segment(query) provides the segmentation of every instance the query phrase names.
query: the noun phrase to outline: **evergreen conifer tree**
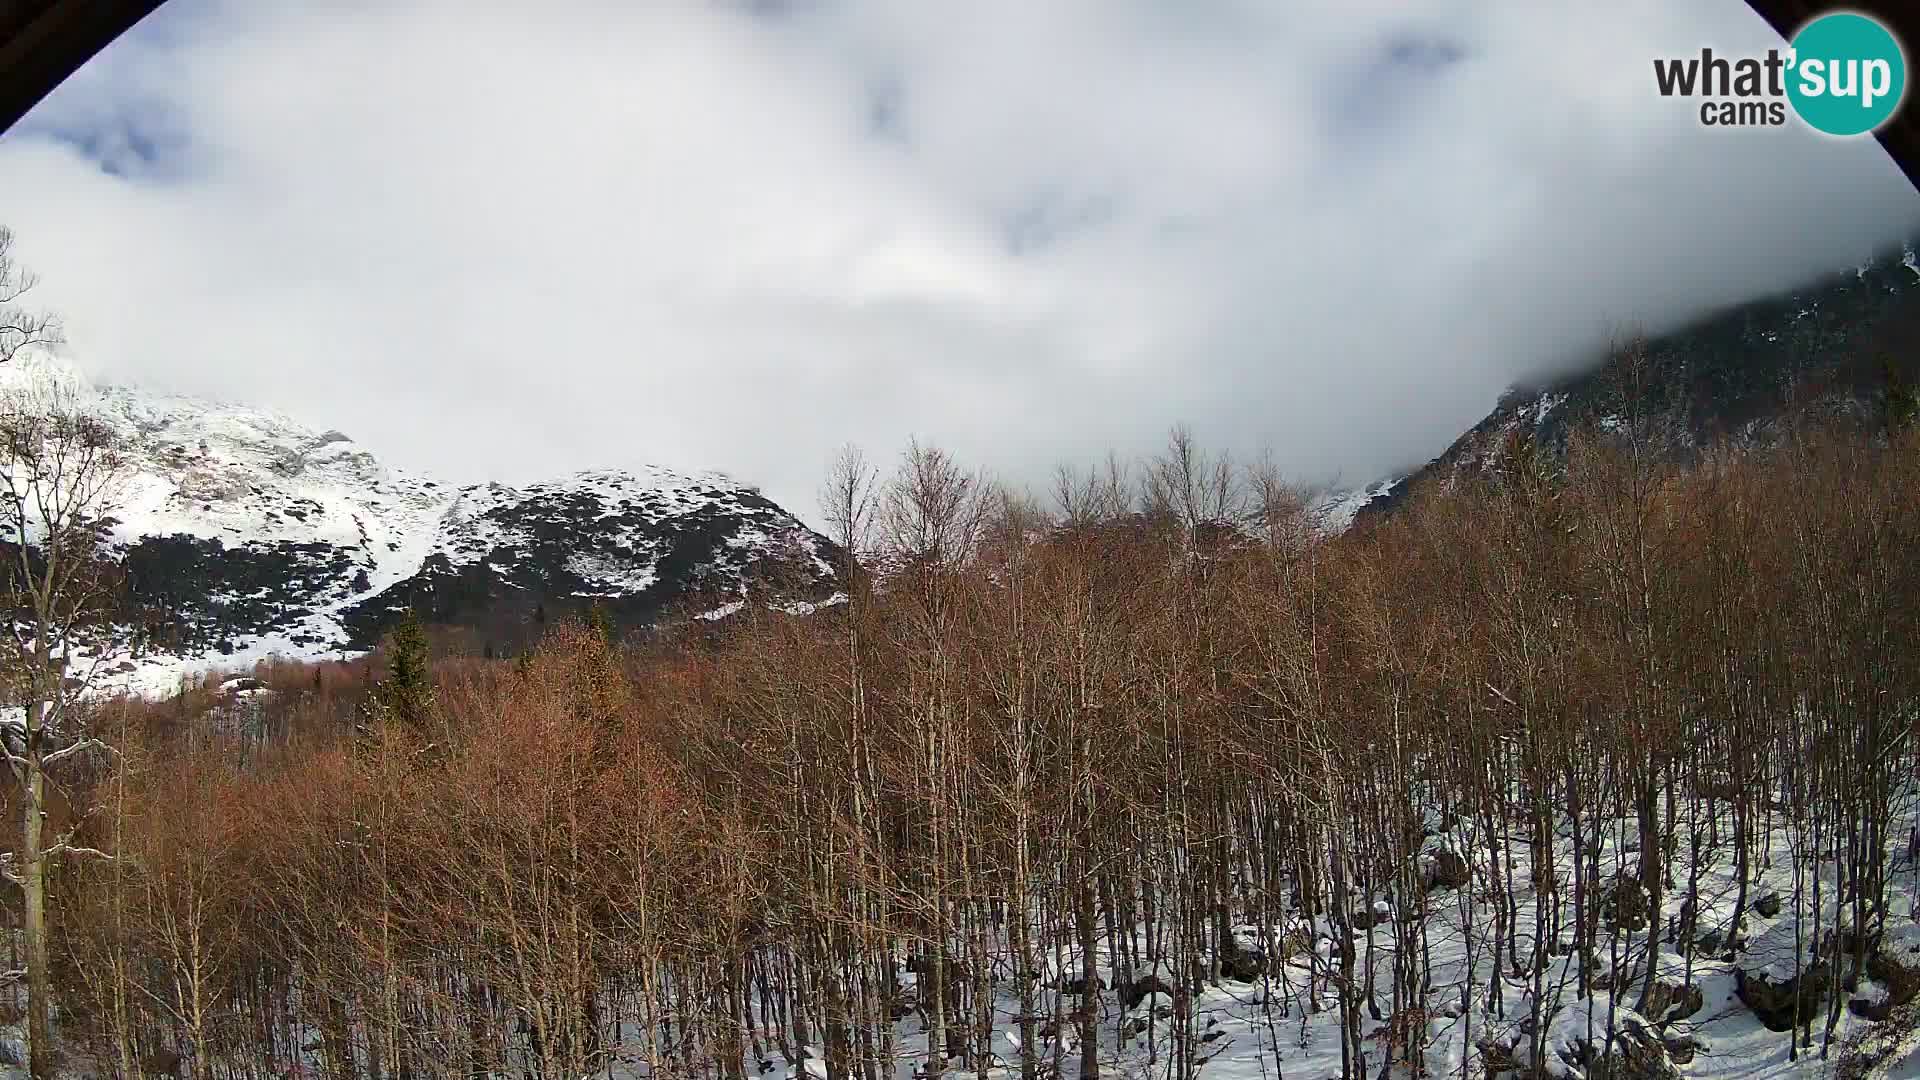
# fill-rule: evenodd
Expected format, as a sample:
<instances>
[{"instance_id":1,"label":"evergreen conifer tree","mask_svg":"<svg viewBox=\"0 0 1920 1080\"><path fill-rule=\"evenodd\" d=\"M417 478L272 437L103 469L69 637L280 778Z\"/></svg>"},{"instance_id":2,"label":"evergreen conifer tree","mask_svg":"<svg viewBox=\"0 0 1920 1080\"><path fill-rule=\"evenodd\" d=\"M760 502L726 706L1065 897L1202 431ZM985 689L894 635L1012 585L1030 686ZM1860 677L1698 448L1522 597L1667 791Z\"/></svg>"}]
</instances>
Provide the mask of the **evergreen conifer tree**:
<instances>
[{"instance_id":1,"label":"evergreen conifer tree","mask_svg":"<svg viewBox=\"0 0 1920 1080\"><path fill-rule=\"evenodd\" d=\"M589 606L586 620L589 633L577 657L573 686L576 697L576 708L580 717L604 734L611 734L616 728L621 699L619 667L616 649L616 631L611 617L600 603L596 602Z\"/></svg>"},{"instance_id":2,"label":"evergreen conifer tree","mask_svg":"<svg viewBox=\"0 0 1920 1080\"><path fill-rule=\"evenodd\" d=\"M611 617L600 602L596 601L588 609L586 620L588 628L608 644L614 644L617 638L617 632Z\"/></svg>"},{"instance_id":3,"label":"evergreen conifer tree","mask_svg":"<svg viewBox=\"0 0 1920 1080\"><path fill-rule=\"evenodd\" d=\"M376 691L376 697L392 719L404 724L417 735L427 738L433 701L428 672L428 648L424 630L415 612L409 609L394 630L390 642L389 676Z\"/></svg>"},{"instance_id":4,"label":"evergreen conifer tree","mask_svg":"<svg viewBox=\"0 0 1920 1080\"><path fill-rule=\"evenodd\" d=\"M1891 358L1883 361L1883 373L1885 386L1884 409L1884 421L1887 432L1891 434L1913 429L1920 420L1920 388Z\"/></svg>"},{"instance_id":5,"label":"evergreen conifer tree","mask_svg":"<svg viewBox=\"0 0 1920 1080\"><path fill-rule=\"evenodd\" d=\"M374 686L366 704L360 709L356 727L356 736L361 743L371 746L383 741L388 725L397 724L412 734L424 747L432 745L433 694L428 671L428 648L425 633L416 613L409 609L394 629L388 641L388 673L386 678Z\"/></svg>"}]
</instances>

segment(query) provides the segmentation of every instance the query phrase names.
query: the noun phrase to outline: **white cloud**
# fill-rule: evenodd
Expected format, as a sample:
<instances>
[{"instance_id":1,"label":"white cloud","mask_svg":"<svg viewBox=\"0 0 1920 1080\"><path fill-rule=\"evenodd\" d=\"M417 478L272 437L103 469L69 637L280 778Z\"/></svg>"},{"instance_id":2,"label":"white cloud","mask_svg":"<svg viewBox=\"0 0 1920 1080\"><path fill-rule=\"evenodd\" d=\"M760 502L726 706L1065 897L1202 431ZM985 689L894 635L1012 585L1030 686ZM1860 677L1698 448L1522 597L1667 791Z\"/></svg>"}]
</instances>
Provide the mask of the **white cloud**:
<instances>
[{"instance_id":1,"label":"white cloud","mask_svg":"<svg viewBox=\"0 0 1920 1080\"><path fill-rule=\"evenodd\" d=\"M1059 460L1152 449L1176 420L1239 452L1267 445L1296 473L1361 479L1436 453L1514 377L1580 353L1623 324L1659 325L1850 260L1920 224L1920 201L1875 146L1790 131L1712 132L1652 88L1653 56L1764 48L1776 39L1738 0L1682 5L1650 0L1580 9L1536 4L1215 2L794 0L768 15L711 3L514 5L178 0L0 143L6 220L68 318L78 359L97 374L277 406L447 479L524 481L580 468L644 462L735 471L805 515L831 452L848 440L884 455L916 433L1015 479L1039 479ZM45 130L94 134L86 154Z\"/></svg>"}]
</instances>

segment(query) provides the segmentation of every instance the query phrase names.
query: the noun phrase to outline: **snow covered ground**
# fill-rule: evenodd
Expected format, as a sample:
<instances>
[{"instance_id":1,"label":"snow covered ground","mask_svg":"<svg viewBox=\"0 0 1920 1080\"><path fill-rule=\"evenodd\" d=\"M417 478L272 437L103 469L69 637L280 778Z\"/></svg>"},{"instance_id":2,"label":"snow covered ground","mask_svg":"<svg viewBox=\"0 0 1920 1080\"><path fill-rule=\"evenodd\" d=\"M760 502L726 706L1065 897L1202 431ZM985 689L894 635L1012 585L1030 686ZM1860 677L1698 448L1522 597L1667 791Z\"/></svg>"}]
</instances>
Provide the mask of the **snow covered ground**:
<instances>
[{"instance_id":1,"label":"snow covered ground","mask_svg":"<svg viewBox=\"0 0 1920 1080\"><path fill-rule=\"evenodd\" d=\"M1338 999L1330 993L1306 994L1314 964L1330 963L1331 927L1315 927L1316 957L1296 956L1259 983L1206 986L1192 999L1202 1075L1227 1080L1272 1080L1277 1077L1336 1077L1341 1074ZM1467 955L1472 943L1492 937L1491 904L1474 905L1465 896L1441 896L1429 917L1434 975L1430 1016L1420 1027L1427 1075L1479 1078L1493 1059L1489 1047L1502 1047L1524 1067L1529 1042L1525 1028L1535 987L1531 979L1500 978L1496 1005L1489 1009L1489 958L1481 954L1469 989ZM1677 1064L1679 1075L1731 1080L1827 1075L1831 1062L1821 1062L1818 1043L1797 1062L1790 1060L1788 1037L1767 1029L1735 994L1734 964L1695 958L1691 978L1703 998L1699 1010L1656 1029L1674 1045L1691 1044L1692 1059ZM1542 1068L1547 1075L1579 1080L1590 1075L1580 1062L1578 1043L1597 1036L1604 1041L1611 1003L1616 1032L1650 1023L1625 1008L1638 994L1623 991L1620 1004L1605 992L1579 997L1568 955L1543 977L1549 1032ZM1102 1000L1102 1069L1132 1078L1166 1074L1171 1046L1164 1041L1169 998L1155 993L1129 1009L1110 993ZM1920 1028L1890 1020L1885 1031L1843 1009L1834 1046L1881 1036L1902 1048L1888 1055L1881 1076L1920 1077ZM1017 1071L1017 1026L1011 1023L1011 1002L1002 1003L1006 1020L994 1039L1003 1059L990 1071ZM1389 1024L1368 1016L1361 1023L1370 1052L1370 1074L1378 1074ZM1920 933L1908 914L1890 945L1920 968ZM900 1025L903 1042L923 1045L901 1063L896 1075L907 1080L924 1059L924 1034L912 1020ZM1393 962L1392 935L1376 934L1374 957L1382 999L1390 999L1387 974ZM1659 979L1677 986L1686 983L1686 960L1669 951L1662 957ZM1150 1014L1161 1020L1162 1041L1156 1046L1145 1029ZM825 1076L817 1058L787 1075ZM1101 976L1112 986L1113 965L1102 961ZM1868 999L1883 991L1869 982L1859 992ZM1781 871L1769 878L1787 888L1791 874ZM1761 934L1790 920L1762 920ZM1242 926L1243 935L1252 939L1257 927ZM1531 911L1522 908L1522 925L1530 924Z\"/></svg>"},{"instance_id":2,"label":"snow covered ground","mask_svg":"<svg viewBox=\"0 0 1920 1080\"><path fill-rule=\"evenodd\" d=\"M1867 1080L1920 1077L1920 1001L1878 1023L1841 1008L1829 1052L1823 1053L1825 1013L1814 1023L1812 1046L1793 1059L1787 1034L1769 1029L1737 993L1737 973L1791 975L1798 921L1810 948L1812 874L1803 874L1796 894L1792 844L1778 831L1749 887L1748 901L1771 895L1782 902L1767 915L1748 909L1745 947L1733 963L1705 946L1685 956L1673 929L1677 900L1652 932L1660 941L1656 1001L1637 1013L1648 932L1600 940L1590 993L1580 993L1566 926L1547 945L1551 960L1537 971L1516 974L1509 954L1493 955L1500 898L1508 884L1491 878L1485 839L1466 825L1429 836L1425 851L1467 854L1472 878L1463 888L1437 884L1420 903L1379 898L1360 904L1387 919L1369 930L1353 930L1361 986L1373 986L1379 1014L1362 1005L1361 1031L1368 1077L1379 1076L1395 1032L1411 1034L1414 1048L1387 1075L1462 1079L1538 1074L1565 1080L1678 1077L1706 1080L1772 1080L1836 1076ZM1190 1048L1198 1076L1222 1080L1324 1080L1342 1075L1339 997L1326 975L1335 963L1336 924L1294 916L1234 928L1243 950L1278 959L1257 972L1196 986L1188 1001ZM1157 960L1147 970L1125 971L1103 944L1096 958L1099 977L1097 1054L1101 1076L1137 1080L1176 1077L1171 965ZM1004 968L997 977L990 1060L949 1058L945 1074L1004 1079L1021 1075L1018 1005ZM1891 862L1894 900L1881 953L1920 974L1919 867L1904 849ZM1737 886L1725 855L1694 861L1683 849L1672 871L1677 882L1696 881L1701 901L1695 940L1727 931ZM1393 922L1416 919L1421 908L1431 976L1419 1011L1394 1023L1391 980L1397 959ZM1082 1046L1072 1020L1056 1036L1045 1006L1038 1017L1040 1077L1065 1077L1079 1077ZM918 1013L895 1022L888 1080L925 1080L929 1031ZM772 1029L757 1032L765 1055L747 1071L773 1080L826 1080L822 1047L809 1045L799 1061L785 1061ZM612 1062L592 1075L621 1080L658 1077L643 1061L644 1038L628 1023ZM1531 955L1538 898L1524 871L1515 881L1519 956ZM1633 825L1623 819L1608 825L1601 868L1633 863ZM1038 976L1052 988L1078 976L1080 959L1069 950L1062 966L1044 954ZM1846 997L1864 1007L1884 1002L1889 988L1864 976ZM1608 1072L1594 1061L1610 1034L1635 1064ZM1570 889L1572 845L1563 833L1557 845L1558 889ZM917 997L918 977L900 956L899 979L909 1000ZM1829 899L1819 916L1831 929L1837 912ZM1893 832L1903 836L1915 824L1909 811ZM1536 1000L1543 1036L1532 1039ZM1145 954L1145 935L1135 935L1134 952ZM1831 876L1823 878L1823 896L1833 896Z\"/></svg>"},{"instance_id":3,"label":"snow covered ground","mask_svg":"<svg viewBox=\"0 0 1920 1080\"><path fill-rule=\"evenodd\" d=\"M1587 995L1580 992L1568 925L1549 931L1547 964L1530 972L1512 966L1532 955L1539 902L1524 858L1504 865L1522 868L1511 883L1493 876L1488 840L1466 822L1427 836L1422 858L1437 860L1443 851L1464 856L1469 880L1458 886L1436 879L1419 898L1378 895L1355 905L1384 917L1368 929L1344 930L1330 919L1285 915L1234 927L1243 954L1271 958L1264 966L1195 986L1186 1003L1196 1075L1214 1080L1324 1080L1342 1075L1339 997L1331 979L1337 934L1353 934L1360 987L1371 986L1380 1011L1362 1005L1360 1025L1368 1077L1378 1076L1395 1033L1411 1035L1413 1050L1388 1075L1470 1079L1538 1073L1563 1080L1688 1077L1703 1080L1780 1080L1821 1077L1891 1080L1920 1076L1920 1000L1877 1022L1859 1015L1887 1002L1890 986L1864 973L1836 1017L1830 1051L1823 1054L1825 1012L1814 1022L1812 1046L1793 1060L1787 1034L1769 1029L1737 992L1739 976L1791 976L1797 949L1808 964L1814 939L1811 867L1795 876L1794 845L1782 827L1758 856L1749 887L1743 949L1731 963L1718 946L1683 952L1678 895L1668 898L1661 922L1610 941L1603 929ZM1145 935L1135 934L1132 953L1147 960L1131 973L1108 951L1104 932L1096 955L1098 1042L1094 1048L1102 1077L1144 1080L1175 1077L1173 964L1149 955ZM997 941L990 1060L950 1058L944 1069L950 1076L1018 1077L1022 1061L1017 1008L1004 939ZM1920 866L1903 843L1889 861L1892 900L1879 955L1920 976ZM1725 850L1695 859L1683 844L1671 869L1676 883L1694 882L1700 902L1693 938L1725 940L1738 888ZM1397 924L1425 931L1412 941L1431 966L1419 1010L1392 1014ZM889 1080L924 1080L929 1033L919 1012L909 1012L893 1025ZM1051 1079L1057 1049L1061 1077L1079 1077L1082 1046L1072 1020L1056 1034L1045 1000L1037 1019L1040 1077ZM771 1028L756 1033L765 1054L746 1071L771 1080L826 1080L822 1047L810 1046L800 1061L786 1061ZM643 1062L646 1039L628 1022L611 1063L591 1075L621 1080L662 1077ZM1602 823L1602 878L1635 862L1634 824L1623 819ZM1080 958L1069 949L1058 958L1043 950L1038 977L1051 988L1079 974ZM1495 946L1500 907L1510 883L1517 899L1513 951ZM1648 943L1659 940L1656 1000L1636 1013ZM1555 842L1556 890L1571 889L1573 842L1564 828ZM1822 863L1820 926L1830 931L1839 917L1830 863ZM1608 1072L1593 1061L1610 1032L1637 1067ZM917 999L919 976L897 956L906 999ZM1909 801L1890 835L1906 837L1918 822ZM0 1057L18 1041L0 1028ZM1532 1039L1536 1001L1543 1036ZM68 1075L88 1075L80 1061Z\"/></svg>"},{"instance_id":4,"label":"snow covered ground","mask_svg":"<svg viewBox=\"0 0 1920 1080\"><path fill-rule=\"evenodd\" d=\"M1663 941L1656 976L1664 999L1648 1018L1634 1013L1649 935L1625 934L1616 959L1602 937L1594 983L1609 986L1612 972L1628 974L1625 987L1580 996L1568 926L1548 946L1555 956L1540 973L1520 976L1489 954L1498 916L1488 859L1473 858L1474 881L1468 888L1440 888L1426 896L1425 947L1431 957L1432 981L1416 1026L1426 1076L1473 1079L1530 1065L1532 1002L1540 1000L1546 1028L1540 1071L1565 1080L1600 1080L1603 1070L1589 1067L1592 1045L1604 1045L1610 1025L1623 1044L1642 1031L1656 1045L1657 1068L1617 1075L1698 1077L1704 1080L1783 1080L1790 1077L1920 1078L1920 1000L1881 1024L1841 1008L1829 1056L1822 1056L1825 1011L1814 1023L1813 1046L1793 1061L1787 1034L1770 1030L1738 995L1736 971L1791 976L1798 918L1809 963L1813 932L1810 873L1801 880L1802 910L1795 912L1793 850L1783 830L1777 833L1747 899L1773 895L1782 903L1770 917L1749 909L1745 921L1746 946L1735 963L1702 948L1689 960L1673 941ZM1342 1072L1338 995L1314 973L1331 969L1336 928L1324 917L1309 925L1295 917L1275 926L1238 925L1242 947L1288 958L1247 983L1228 979L1198 988L1191 1001L1199 1075L1220 1080L1339 1077ZM1099 1058L1103 1075L1139 1080L1172 1076L1171 996L1154 992L1129 1005L1113 988L1128 981L1103 946L1097 961L1101 980ZM1354 933L1363 982L1374 983L1381 1018L1362 1011L1369 1077L1379 1075L1390 1033L1395 941L1389 925ZM1881 953L1920 974L1920 869L1903 847L1892 859L1893 902ZM1701 898L1697 935L1724 934L1732 917L1737 883L1725 855L1694 864L1683 849L1672 873L1681 884L1697 874ZM983 1069L988 1077L1019 1076L1017 999L1004 992L996 999L995 1059ZM925 1069L927 1033L917 1016L897 1023L894 1080L914 1080ZM1520 954L1531 953L1537 898L1523 873L1516 881ZM1600 865L1633 864L1632 825L1622 820L1612 827ZM797 1068L775 1058L766 1073L777 1080L825 1079L818 1046ZM1464 827L1428 838L1426 851L1476 852L1486 845ZM1846 997L1865 1006L1885 1002L1887 987L1865 975ZM1571 890L1572 845L1564 834L1558 844L1559 888ZM1064 1076L1078 1076L1080 1047L1071 1028L1063 1045ZM1821 926L1835 926L1834 882L1827 867ZM1378 898L1375 908L1394 919L1414 914ZM957 1077L975 1073L974 1065L955 1059L946 1068ZM1039 1049L1044 1076L1054 1048L1048 1037ZM648 1075L630 1051L625 1076ZM1909 812L1892 834L1905 837L1914 822ZM1042 975L1056 986L1062 976L1049 963ZM1665 912L1670 930L1679 902L1670 900ZM1065 971L1077 975L1080 960L1070 955ZM1684 989L1689 985L1699 990L1697 1008ZM900 978L911 988L917 976L904 970ZM1286 941L1313 945L1288 952ZM1170 985L1164 964L1153 972ZM1394 1076L1415 1075L1396 1065Z\"/></svg>"}]
</instances>

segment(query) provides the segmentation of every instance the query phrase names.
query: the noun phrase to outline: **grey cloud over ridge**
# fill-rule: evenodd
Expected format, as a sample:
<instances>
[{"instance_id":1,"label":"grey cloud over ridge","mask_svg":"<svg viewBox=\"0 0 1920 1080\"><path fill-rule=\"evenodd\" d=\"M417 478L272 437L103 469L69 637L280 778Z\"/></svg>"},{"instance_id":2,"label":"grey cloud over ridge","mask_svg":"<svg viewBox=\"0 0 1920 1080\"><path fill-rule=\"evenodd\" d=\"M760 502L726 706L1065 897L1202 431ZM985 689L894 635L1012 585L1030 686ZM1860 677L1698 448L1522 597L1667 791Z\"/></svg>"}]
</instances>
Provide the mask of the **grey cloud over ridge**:
<instances>
[{"instance_id":1,"label":"grey cloud over ridge","mask_svg":"<svg viewBox=\"0 0 1920 1080\"><path fill-rule=\"evenodd\" d=\"M842 0L747 4L557 2L540 8L432 0L176 0L0 141L0 211L69 320L76 358L96 375L274 406L448 480L524 481L578 468L645 462L734 472L806 516L828 457L849 440L883 457L917 434L1015 481L1040 481L1057 461L1151 451L1174 421L1239 454L1267 447L1295 475L1362 480L1435 454L1516 378L1583 357L1621 326L1659 327L1845 263L1920 226L1920 200L1875 145L1790 130L1703 131L1689 106L1653 92L1652 56L1763 49L1778 40L1739 0L1562 5L1389 0L1303 5L1247 0L981 0L961 6Z\"/></svg>"}]
</instances>

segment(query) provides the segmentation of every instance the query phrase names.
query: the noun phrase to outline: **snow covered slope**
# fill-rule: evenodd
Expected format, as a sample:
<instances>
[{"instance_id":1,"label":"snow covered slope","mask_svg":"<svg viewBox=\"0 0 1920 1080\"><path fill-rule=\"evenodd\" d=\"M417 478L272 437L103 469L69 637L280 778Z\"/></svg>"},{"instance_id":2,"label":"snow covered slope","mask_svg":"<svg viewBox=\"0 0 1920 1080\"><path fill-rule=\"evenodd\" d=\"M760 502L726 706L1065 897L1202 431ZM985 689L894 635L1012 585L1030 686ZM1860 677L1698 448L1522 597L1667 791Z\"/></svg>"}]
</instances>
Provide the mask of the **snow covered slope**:
<instances>
[{"instance_id":1,"label":"snow covered slope","mask_svg":"<svg viewBox=\"0 0 1920 1080\"><path fill-rule=\"evenodd\" d=\"M1379 501L1388 499L1402 480L1394 478L1376 482L1363 488L1330 490L1311 502L1308 507L1308 517L1321 535L1330 536L1346 532L1358 515Z\"/></svg>"},{"instance_id":2,"label":"snow covered slope","mask_svg":"<svg viewBox=\"0 0 1920 1080\"><path fill-rule=\"evenodd\" d=\"M270 411L120 387L94 387L59 360L25 356L0 371L0 394L61 388L118 430L133 466L116 499L114 536L129 575L129 619L148 654L120 672L148 684L188 666L235 666L275 653L292 657L334 656L367 648L408 604L430 620L468 627L481 639L507 647L538 633L538 623L598 602L625 625L646 623L680 600L733 600L757 582L800 601L822 599L833 591L833 546L784 510L739 483L718 475L683 475L662 469L600 470L516 489L495 483L457 489L384 464L341 431L319 431Z\"/></svg>"}]
</instances>

